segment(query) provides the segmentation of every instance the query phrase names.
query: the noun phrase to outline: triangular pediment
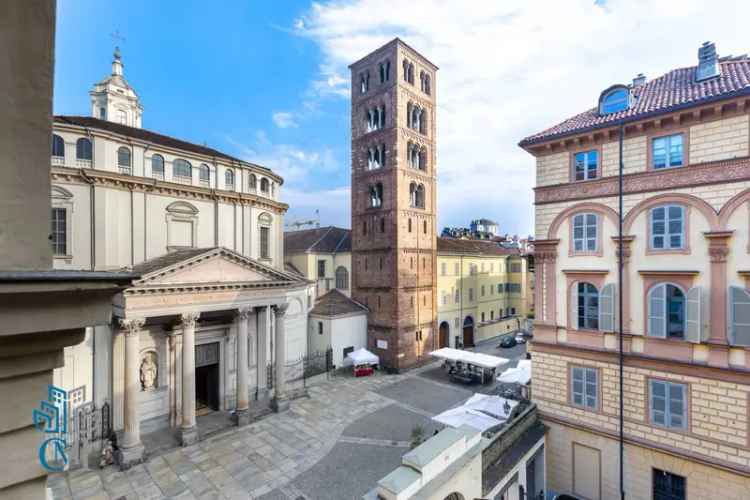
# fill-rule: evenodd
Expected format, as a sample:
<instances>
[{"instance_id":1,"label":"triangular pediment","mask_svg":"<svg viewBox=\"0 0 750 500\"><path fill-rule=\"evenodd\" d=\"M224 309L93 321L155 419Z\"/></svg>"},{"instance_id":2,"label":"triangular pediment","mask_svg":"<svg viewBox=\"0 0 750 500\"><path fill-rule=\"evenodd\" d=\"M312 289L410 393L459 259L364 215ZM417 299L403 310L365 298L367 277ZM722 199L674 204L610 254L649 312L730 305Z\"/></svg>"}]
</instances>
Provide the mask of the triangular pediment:
<instances>
[{"instance_id":1,"label":"triangular pediment","mask_svg":"<svg viewBox=\"0 0 750 500\"><path fill-rule=\"evenodd\" d=\"M177 254L171 260L169 254L154 260L148 271L141 275L141 279L136 281L136 286L157 286L161 285L172 286L241 283L261 285L265 283L286 283L300 281L293 276L286 272L282 272L224 248L214 248L203 251L197 250L184 252L184 258Z\"/></svg>"}]
</instances>

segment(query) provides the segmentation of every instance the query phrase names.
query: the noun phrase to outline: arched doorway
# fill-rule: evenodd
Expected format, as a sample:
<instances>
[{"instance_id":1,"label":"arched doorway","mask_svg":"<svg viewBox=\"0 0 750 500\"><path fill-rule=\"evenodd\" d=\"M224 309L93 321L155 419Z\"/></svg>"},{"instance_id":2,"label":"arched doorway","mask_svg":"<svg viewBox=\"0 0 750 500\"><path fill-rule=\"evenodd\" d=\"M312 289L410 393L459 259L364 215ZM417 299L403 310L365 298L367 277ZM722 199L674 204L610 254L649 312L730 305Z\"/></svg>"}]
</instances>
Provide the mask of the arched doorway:
<instances>
[{"instance_id":1,"label":"arched doorway","mask_svg":"<svg viewBox=\"0 0 750 500\"><path fill-rule=\"evenodd\" d=\"M439 343L438 348L449 347L449 324L446 322L442 322L439 327Z\"/></svg>"},{"instance_id":2,"label":"arched doorway","mask_svg":"<svg viewBox=\"0 0 750 500\"><path fill-rule=\"evenodd\" d=\"M467 316L464 320L463 325L463 341L464 347L474 346L474 321L471 316Z\"/></svg>"}]
</instances>

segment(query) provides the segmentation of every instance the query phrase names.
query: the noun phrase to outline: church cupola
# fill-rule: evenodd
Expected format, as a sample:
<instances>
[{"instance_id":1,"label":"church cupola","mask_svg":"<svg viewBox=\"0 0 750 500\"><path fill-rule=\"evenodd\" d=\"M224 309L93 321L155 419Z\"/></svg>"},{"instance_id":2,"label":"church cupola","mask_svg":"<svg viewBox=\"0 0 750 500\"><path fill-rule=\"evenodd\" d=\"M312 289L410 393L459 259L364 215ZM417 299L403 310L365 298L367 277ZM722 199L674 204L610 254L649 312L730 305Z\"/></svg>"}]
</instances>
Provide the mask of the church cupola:
<instances>
[{"instance_id":1,"label":"church cupola","mask_svg":"<svg viewBox=\"0 0 750 500\"><path fill-rule=\"evenodd\" d=\"M133 127L141 128L143 108L135 91L124 78L122 58L119 48L116 46L113 58L111 75L95 85L90 93L91 101L91 113L93 117Z\"/></svg>"}]
</instances>

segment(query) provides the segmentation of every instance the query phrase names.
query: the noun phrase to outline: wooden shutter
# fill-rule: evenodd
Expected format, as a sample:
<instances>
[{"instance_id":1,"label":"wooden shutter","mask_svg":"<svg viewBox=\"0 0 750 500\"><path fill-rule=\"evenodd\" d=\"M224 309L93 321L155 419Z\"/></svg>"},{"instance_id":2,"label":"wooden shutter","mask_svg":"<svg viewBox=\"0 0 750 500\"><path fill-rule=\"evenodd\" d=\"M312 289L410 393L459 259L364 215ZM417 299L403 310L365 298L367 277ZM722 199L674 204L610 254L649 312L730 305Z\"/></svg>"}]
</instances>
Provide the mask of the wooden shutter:
<instances>
[{"instance_id":1,"label":"wooden shutter","mask_svg":"<svg viewBox=\"0 0 750 500\"><path fill-rule=\"evenodd\" d=\"M703 335L703 295L701 287L693 287L688 292L686 296L686 325L685 338L688 342L699 343L704 340Z\"/></svg>"},{"instance_id":2,"label":"wooden shutter","mask_svg":"<svg viewBox=\"0 0 750 500\"><path fill-rule=\"evenodd\" d=\"M652 288L648 296L648 330L647 335L662 338L666 338L666 285L661 284Z\"/></svg>"},{"instance_id":3,"label":"wooden shutter","mask_svg":"<svg viewBox=\"0 0 750 500\"><path fill-rule=\"evenodd\" d=\"M616 286L614 283L610 283L603 286L599 299L599 330L607 332L615 332Z\"/></svg>"},{"instance_id":4,"label":"wooden shutter","mask_svg":"<svg viewBox=\"0 0 750 500\"><path fill-rule=\"evenodd\" d=\"M750 346L750 294L743 288L735 286L729 286L728 302L728 319L727 323L728 329L727 335L730 345L746 346Z\"/></svg>"},{"instance_id":5,"label":"wooden shutter","mask_svg":"<svg viewBox=\"0 0 750 500\"><path fill-rule=\"evenodd\" d=\"M570 327L577 330L579 328L578 321L578 282L573 282L570 288L569 306L570 322Z\"/></svg>"}]
</instances>

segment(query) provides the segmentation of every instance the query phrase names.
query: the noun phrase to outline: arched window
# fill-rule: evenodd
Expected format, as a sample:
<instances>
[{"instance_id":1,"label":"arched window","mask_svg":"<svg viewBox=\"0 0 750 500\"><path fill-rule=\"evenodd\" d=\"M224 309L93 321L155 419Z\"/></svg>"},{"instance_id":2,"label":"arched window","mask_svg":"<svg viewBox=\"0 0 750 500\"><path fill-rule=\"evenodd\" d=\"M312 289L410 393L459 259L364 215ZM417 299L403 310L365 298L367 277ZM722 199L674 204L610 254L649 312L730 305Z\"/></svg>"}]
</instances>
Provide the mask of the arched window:
<instances>
[{"instance_id":1,"label":"arched window","mask_svg":"<svg viewBox=\"0 0 750 500\"><path fill-rule=\"evenodd\" d=\"M601 94L599 104L599 114L604 115L614 113L628 109L630 105L630 91L626 86L619 85L606 90Z\"/></svg>"},{"instance_id":2,"label":"arched window","mask_svg":"<svg viewBox=\"0 0 750 500\"><path fill-rule=\"evenodd\" d=\"M584 282L578 282L576 285L577 289L576 300L577 308L576 306L577 328L582 329L599 330L599 293L596 287L590 283Z\"/></svg>"},{"instance_id":3,"label":"arched window","mask_svg":"<svg viewBox=\"0 0 750 500\"><path fill-rule=\"evenodd\" d=\"M409 63L408 70L408 81L410 84L414 84L414 78L415 68L413 63Z\"/></svg>"},{"instance_id":4,"label":"arched window","mask_svg":"<svg viewBox=\"0 0 750 500\"><path fill-rule=\"evenodd\" d=\"M416 193L416 203L415 207L420 208L425 208L425 189L424 185L420 184L417 188Z\"/></svg>"},{"instance_id":5,"label":"arched window","mask_svg":"<svg viewBox=\"0 0 750 500\"><path fill-rule=\"evenodd\" d=\"M343 266L339 266L335 272L335 276L336 288L342 290L349 290L349 275L347 269Z\"/></svg>"},{"instance_id":6,"label":"arched window","mask_svg":"<svg viewBox=\"0 0 750 500\"><path fill-rule=\"evenodd\" d=\"M390 60L387 60L379 64L380 83L384 83L390 79Z\"/></svg>"},{"instance_id":7,"label":"arched window","mask_svg":"<svg viewBox=\"0 0 750 500\"><path fill-rule=\"evenodd\" d=\"M225 188L229 190L230 189L234 189L235 179L235 175L233 170L228 168L225 172Z\"/></svg>"},{"instance_id":8,"label":"arched window","mask_svg":"<svg viewBox=\"0 0 750 500\"><path fill-rule=\"evenodd\" d=\"M258 217L259 231L259 246L260 244L259 253L261 259L271 259L270 239L270 235L272 220L271 214L263 213Z\"/></svg>"},{"instance_id":9,"label":"arched window","mask_svg":"<svg viewBox=\"0 0 750 500\"><path fill-rule=\"evenodd\" d=\"M420 110L418 126L414 128L418 131L422 134L426 134L427 126L427 116L425 108Z\"/></svg>"},{"instance_id":10,"label":"arched window","mask_svg":"<svg viewBox=\"0 0 750 500\"><path fill-rule=\"evenodd\" d=\"M650 245L651 249L656 250L672 250L685 248L685 208L680 205L662 205L650 209L649 213Z\"/></svg>"},{"instance_id":11,"label":"arched window","mask_svg":"<svg viewBox=\"0 0 750 500\"><path fill-rule=\"evenodd\" d=\"M410 201L410 207L414 208L415 206L416 208L417 198L417 187L416 183L412 182L409 187ZM410 230L411 232L411 227Z\"/></svg>"},{"instance_id":12,"label":"arched window","mask_svg":"<svg viewBox=\"0 0 750 500\"><path fill-rule=\"evenodd\" d=\"M598 219L597 214L593 213L576 214L573 218L573 252L595 252L597 249L597 241Z\"/></svg>"},{"instance_id":13,"label":"arched window","mask_svg":"<svg viewBox=\"0 0 750 500\"><path fill-rule=\"evenodd\" d=\"M369 187L370 207L374 208L378 208L382 206L383 198L383 187L382 183L376 183L378 184Z\"/></svg>"},{"instance_id":14,"label":"arched window","mask_svg":"<svg viewBox=\"0 0 750 500\"><path fill-rule=\"evenodd\" d=\"M173 163L173 176L175 180L179 182L190 183L192 182L192 165L187 161L183 159L176 159Z\"/></svg>"},{"instance_id":15,"label":"arched window","mask_svg":"<svg viewBox=\"0 0 750 500\"><path fill-rule=\"evenodd\" d=\"M369 80L370 76L369 71L364 72L366 73L360 75L360 86L361 94L362 94L366 93L369 89Z\"/></svg>"},{"instance_id":16,"label":"arched window","mask_svg":"<svg viewBox=\"0 0 750 500\"><path fill-rule=\"evenodd\" d=\"M92 145L91 141L87 138L79 138L76 143L76 159L79 160L92 161Z\"/></svg>"},{"instance_id":17,"label":"arched window","mask_svg":"<svg viewBox=\"0 0 750 500\"><path fill-rule=\"evenodd\" d=\"M184 201L176 201L167 206L166 210L167 226L167 244L169 250L188 247L195 247L197 239L197 228L199 221L199 210L193 205Z\"/></svg>"},{"instance_id":18,"label":"arched window","mask_svg":"<svg viewBox=\"0 0 750 500\"><path fill-rule=\"evenodd\" d=\"M432 94L431 93L431 78L429 74L425 74L424 84L424 88L423 91L428 95Z\"/></svg>"},{"instance_id":19,"label":"arched window","mask_svg":"<svg viewBox=\"0 0 750 500\"><path fill-rule=\"evenodd\" d=\"M405 59L403 61L403 77L404 81L408 82L409 76L409 61Z\"/></svg>"},{"instance_id":20,"label":"arched window","mask_svg":"<svg viewBox=\"0 0 750 500\"><path fill-rule=\"evenodd\" d=\"M686 311L686 296L681 287L671 283L663 283L653 286L648 292L648 335L663 338L685 338L687 316Z\"/></svg>"},{"instance_id":21,"label":"arched window","mask_svg":"<svg viewBox=\"0 0 750 500\"><path fill-rule=\"evenodd\" d=\"M248 186L250 190L255 191L257 188L257 178L255 174L251 173L248 178Z\"/></svg>"},{"instance_id":22,"label":"arched window","mask_svg":"<svg viewBox=\"0 0 750 500\"><path fill-rule=\"evenodd\" d=\"M424 147L419 151L418 156L418 169L422 170L426 170L427 164L427 151L425 147Z\"/></svg>"},{"instance_id":23,"label":"arched window","mask_svg":"<svg viewBox=\"0 0 750 500\"><path fill-rule=\"evenodd\" d=\"M268 193L269 189L269 183L268 179L264 178L261 178L260 183L260 188L261 192L266 193Z\"/></svg>"},{"instance_id":24,"label":"arched window","mask_svg":"<svg viewBox=\"0 0 750 500\"><path fill-rule=\"evenodd\" d=\"M54 157L64 158L65 154L65 148L64 141L60 135L54 134L52 137L51 151L51 155Z\"/></svg>"},{"instance_id":25,"label":"arched window","mask_svg":"<svg viewBox=\"0 0 750 500\"><path fill-rule=\"evenodd\" d=\"M199 181L201 185L208 187L210 186L210 167L206 164L201 164L199 167Z\"/></svg>"},{"instance_id":26,"label":"arched window","mask_svg":"<svg viewBox=\"0 0 750 500\"><path fill-rule=\"evenodd\" d=\"M164 158L158 154L154 154L151 158L151 165L152 177L163 180L164 178Z\"/></svg>"},{"instance_id":27,"label":"arched window","mask_svg":"<svg viewBox=\"0 0 750 500\"><path fill-rule=\"evenodd\" d=\"M131 175L131 153L129 149L125 147L120 147L118 150L118 165L120 173L122 174Z\"/></svg>"}]
</instances>

